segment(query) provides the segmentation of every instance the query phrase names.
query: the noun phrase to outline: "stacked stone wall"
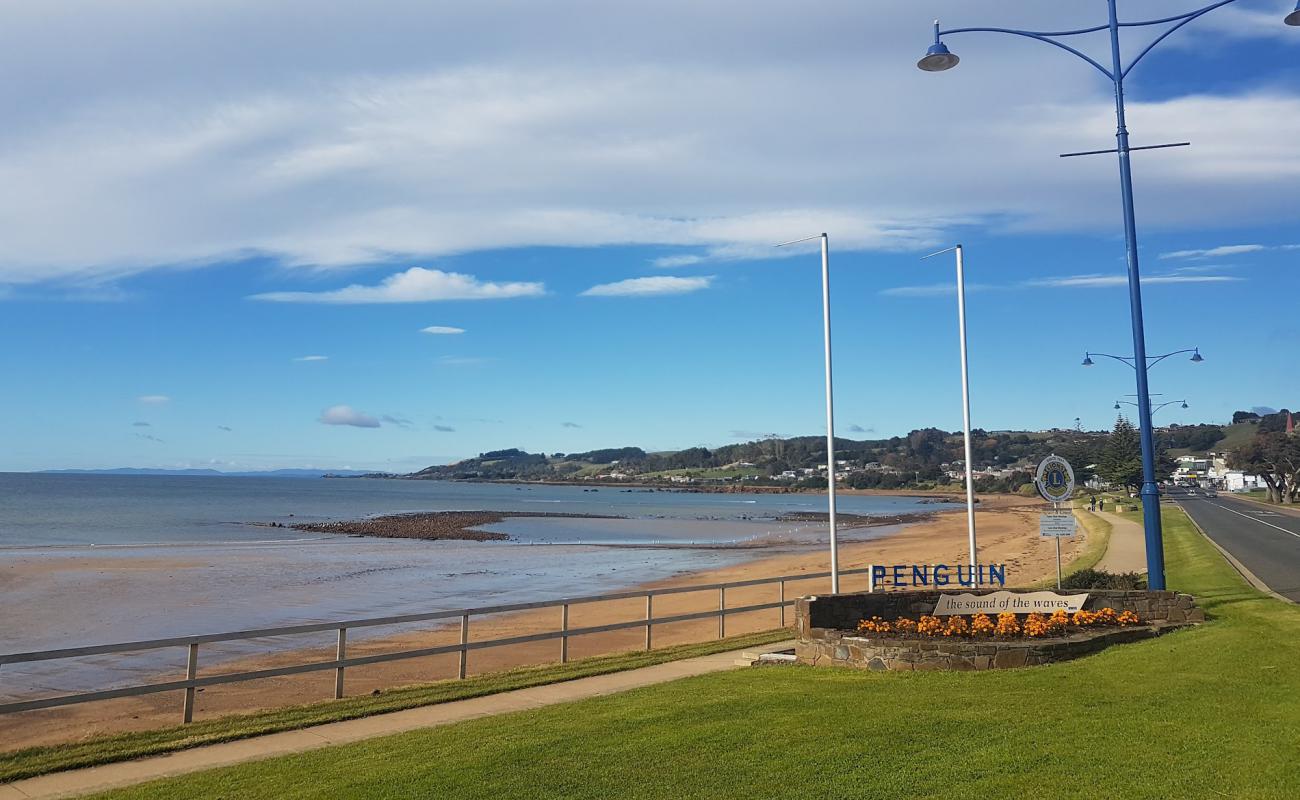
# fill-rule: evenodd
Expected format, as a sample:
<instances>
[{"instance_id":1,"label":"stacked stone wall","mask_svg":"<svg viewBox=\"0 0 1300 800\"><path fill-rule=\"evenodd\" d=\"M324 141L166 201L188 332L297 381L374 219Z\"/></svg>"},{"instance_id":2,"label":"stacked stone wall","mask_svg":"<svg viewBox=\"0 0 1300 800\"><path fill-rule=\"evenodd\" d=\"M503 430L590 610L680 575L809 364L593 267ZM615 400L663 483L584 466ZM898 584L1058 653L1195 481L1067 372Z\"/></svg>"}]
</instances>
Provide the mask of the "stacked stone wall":
<instances>
[{"instance_id":1,"label":"stacked stone wall","mask_svg":"<svg viewBox=\"0 0 1300 800\"><path fill-rule=\"evenodd\" d=\"M1143 621L1139 626L1077 630L1062 638L989 640L901 637L856 633L857 622L875 615L889 621L901 616L913 618L932 613L943 591L865 593L802 598L796 603L797 655L799 662L816 666L829 665L878 670L974 670L1032 666L1071 659L1100 650L1110 645L1153 637L1186 624L1204 621L1204 615L1190 595L1167 591L1091 590L1083 608L1089 611L1109 607L1119 612L1132 611ZM998 590L973 590L971 595L991 594Z\"/></svg>"}]
</instances>

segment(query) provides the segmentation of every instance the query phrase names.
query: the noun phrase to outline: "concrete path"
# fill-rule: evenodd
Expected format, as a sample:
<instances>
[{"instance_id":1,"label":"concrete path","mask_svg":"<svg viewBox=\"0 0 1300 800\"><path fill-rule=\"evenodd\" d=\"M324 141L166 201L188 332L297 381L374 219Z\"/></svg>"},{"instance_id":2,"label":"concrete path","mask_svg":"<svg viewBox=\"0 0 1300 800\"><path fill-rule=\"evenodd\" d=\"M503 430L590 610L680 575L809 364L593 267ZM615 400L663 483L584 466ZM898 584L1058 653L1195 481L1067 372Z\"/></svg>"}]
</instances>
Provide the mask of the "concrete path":
<instances>
[{"instance_id":1,"label":"concrete path","mask_svg":"<svg viewBox=\"0 0 1300 800\"><path fill-rule=\"evenodd\" d=\"M1110 573L1146 572L1145 533L1141 525L1110 512L1099 511L1094 513L1111 524L1112 531L1105 554L1095 568Z\"/></svg>"},{"instance_id":2,"label":"concrete path","mask_svg":"<svg viewBox=\"0 0 1300 800\"><path fill-rule=\"evenodd\" d=\"M51 774L0 785L0 800L22 800L72 797L196 771L274 757L418 729L441 726L475 718L513 712L606 695L693 676L736 668L738 659L745 653L761 653L793 648L794 642L790 641L660 664L648 667L390 713L185 750L166 755Z\"/></svg>"}]
</instances>

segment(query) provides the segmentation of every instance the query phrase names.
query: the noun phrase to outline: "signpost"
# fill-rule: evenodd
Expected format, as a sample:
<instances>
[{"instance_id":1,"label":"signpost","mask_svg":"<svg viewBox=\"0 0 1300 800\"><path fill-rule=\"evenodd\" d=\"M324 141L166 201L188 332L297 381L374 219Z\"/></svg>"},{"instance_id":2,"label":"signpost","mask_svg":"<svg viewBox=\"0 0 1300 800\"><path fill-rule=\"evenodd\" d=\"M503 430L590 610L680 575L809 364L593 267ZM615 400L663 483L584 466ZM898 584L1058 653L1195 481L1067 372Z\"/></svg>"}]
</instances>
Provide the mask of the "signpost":
<instances>
[{"instance_id":1,"label":"signpost","mask_svg":"<svg viewBox=\"0 0 1300 800\"><path fill-rule=\"evenodd\" d=\"M1064 459L1052 453L1040 463L1036 475L1035 484L1041 496L1053 505L1052 511L1043 513L1040 517L1040 536L1055 539L1057 571L1057 589L1061 589L1062 571L1060 541L1061 537L1073 537L1076 531L1076 521L1071 510L1061 511L1060 504L1069 500L1074 495L1075 479L1071 465Z\"/></svg>"}]
</instances>

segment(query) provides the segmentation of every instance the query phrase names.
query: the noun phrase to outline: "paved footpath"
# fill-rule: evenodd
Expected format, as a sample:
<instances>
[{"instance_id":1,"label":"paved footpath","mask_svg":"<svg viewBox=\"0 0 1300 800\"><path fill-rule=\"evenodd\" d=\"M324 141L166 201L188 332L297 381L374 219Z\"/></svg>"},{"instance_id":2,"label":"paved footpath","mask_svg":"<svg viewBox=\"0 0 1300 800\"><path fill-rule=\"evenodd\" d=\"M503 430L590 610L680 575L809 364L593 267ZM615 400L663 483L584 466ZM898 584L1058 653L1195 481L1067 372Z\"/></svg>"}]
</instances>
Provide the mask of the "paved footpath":
<instances>
[{"instance_id":1,"label":"paved footpath","mask_svg":"<svg viewBox=\"0 0 1300 800\"><path fill-rule=\"evenodd\" d=\"M1146 572L1145 536L1143 527L1137 523L1109 512L1093 512L1111 524L1112 531L1106 552L1095 568L1110 573Z\"/></svg>"},{"instance_id":2,"label":"paved footpath","mask_svg":"<svg viewBox=\"0 0 1300 800\"><path fill-rule=\"evenodd\" d=\"M190 749L143 759L61 772L0 785L0 800L22 800L71 797L191 772L296 753L424 728L436 727L476 718L514 712L612 694L692 676L732 669L743 653L761 653L793 648L795 642L789 641L655 665L647 667L384 714Z\"/></svg>"}]
</instances>

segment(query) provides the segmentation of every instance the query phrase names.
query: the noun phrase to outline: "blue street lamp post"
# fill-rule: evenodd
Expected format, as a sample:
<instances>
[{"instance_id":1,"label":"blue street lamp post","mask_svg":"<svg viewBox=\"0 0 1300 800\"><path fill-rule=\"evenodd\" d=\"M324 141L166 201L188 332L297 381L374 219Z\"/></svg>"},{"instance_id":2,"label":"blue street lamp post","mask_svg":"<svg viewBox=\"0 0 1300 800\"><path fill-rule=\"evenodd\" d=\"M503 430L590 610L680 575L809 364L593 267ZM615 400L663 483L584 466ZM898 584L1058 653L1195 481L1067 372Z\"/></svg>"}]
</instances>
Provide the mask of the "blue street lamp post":
<instances>
[{"instance_id":1,"label":"blue street lamp post","mask_svg":"<svg viewBox=\"0 0 1300 800\"><path fill-rule=\"evenodd\" d=\"M1154 438L1152 429L1144 329L1130 158L1130 152L1176 145L1130 146L1126 125L1123 83L1126 76L1154 47L1179 28L1213 10L1237 0L1221 0L1199 9L1170 17L1136 22L1119 22L1116 0L1107 0L1109 16L1107 24L1069 31L1041 32L989 27L972 27L941 30L936 20L934 28L934 42L916 66L927 72L945 71L957 65L960 59L945 46L941 39L943 35L972 32L1002 33L1034 39L1060 48L1082 59L1107 77L1114 85L1117 145L1115 149L1068 155L1079 155L1115 152L1118 157L1127 261L1134 354L1144 480L1141 493L1143 503L1149 587L1154 590L1165 589L1163 549L1158 487L1155 478ZM1119 35L1121 28L1144 27L1165 24L1170 26L1125 66L1122 59ZM1108 30L1111 48L1111 65L1110 69L1059 39ZM1285 17L1285 24L1300 27L1300 4L1298 0L1296 10Z\"/></svg>"}]
</instances>

